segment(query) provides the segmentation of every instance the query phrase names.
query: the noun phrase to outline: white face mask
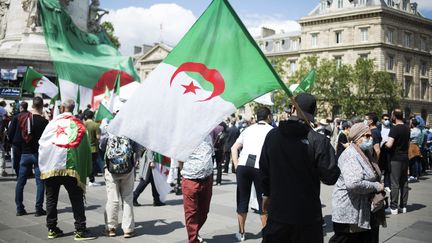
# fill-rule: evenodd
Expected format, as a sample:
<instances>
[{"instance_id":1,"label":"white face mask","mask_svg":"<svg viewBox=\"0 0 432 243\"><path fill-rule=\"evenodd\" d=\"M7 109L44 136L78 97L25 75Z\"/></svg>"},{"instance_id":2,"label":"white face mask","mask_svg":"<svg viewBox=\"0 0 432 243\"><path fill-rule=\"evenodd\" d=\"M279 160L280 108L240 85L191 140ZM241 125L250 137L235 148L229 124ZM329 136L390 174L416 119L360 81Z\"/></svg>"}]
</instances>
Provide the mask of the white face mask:
<instances>
[{"instance_id":1,"label":"white face mask","mask_svg":"<svg viewBox=\"0 0 432 243\"><path fill-rule=\"evenodd\" d=\"M371 150L373 146L373 142L372 138L368 138L370 139L364 139L362 143L361 143L359 147L364 151L366 151Z\"/></svg>"},{"instance_id":2,"label":"white face mask","mask_svg":"<svg viewBox=\"0 0 432 243\"><path fill-rule=\"evenodd\" d=\"M364 120L363 123L368 126L368 120Z\"/></svg>"}]
</instances>

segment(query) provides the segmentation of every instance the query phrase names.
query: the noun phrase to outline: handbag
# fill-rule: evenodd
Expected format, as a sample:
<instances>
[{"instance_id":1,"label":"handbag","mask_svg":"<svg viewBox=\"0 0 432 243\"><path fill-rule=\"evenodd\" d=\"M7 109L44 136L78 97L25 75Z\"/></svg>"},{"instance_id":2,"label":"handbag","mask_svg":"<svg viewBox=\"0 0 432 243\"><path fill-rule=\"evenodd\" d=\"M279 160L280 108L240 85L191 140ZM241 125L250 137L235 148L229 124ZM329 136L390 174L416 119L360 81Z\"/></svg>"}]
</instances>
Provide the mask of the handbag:
<instances>
[{"instance_id":1,"label":"handbag","mask_svg":"<svg viewBox=\"0 0 432 243\"><path fill-rule=\"evenodd\" d=\"M413 143L411 143L409 144L408 155L408 159L410 160L416 157L421 157L421 154L420 149L418 145Z\"/></svg>"}]
</instances>

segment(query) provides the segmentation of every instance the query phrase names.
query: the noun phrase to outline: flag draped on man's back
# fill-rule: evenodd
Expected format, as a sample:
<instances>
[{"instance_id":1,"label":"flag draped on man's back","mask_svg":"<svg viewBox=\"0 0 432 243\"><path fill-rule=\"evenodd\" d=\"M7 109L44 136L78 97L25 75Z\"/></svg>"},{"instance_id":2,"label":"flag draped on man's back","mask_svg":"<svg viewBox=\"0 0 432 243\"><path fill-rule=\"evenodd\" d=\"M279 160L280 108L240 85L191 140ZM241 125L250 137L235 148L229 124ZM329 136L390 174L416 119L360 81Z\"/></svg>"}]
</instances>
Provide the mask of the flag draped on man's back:
<instances>
[{"instance_id":1,"label":"flag draped on man's back","mask_svg":"<svg viewBox=\"0 0 432 243\"><path fill-rule=\"evenodd\" d=\"M82 31L74 24L72 20L58 0L39 0L40 5L41 21L43 28L45 39L58 76L62 99L71 99L76 100L76 96L79 91L81 108L85 108L91 102L93 94L93 88L105 73L115 70L120 70L125 72L130 75L130 80L140 80L133 66L132 58L121 56L118 50L114 48L104 32L93 34Z\"/></svg>"},{"instance_id":2,"label":"flag draped on man's back","mask_svg":"<svg viewBox=\"0 0 432 243\"><path fill-rule=\"evenodd\" d=\"M144 146L174 159L184 161L213 128L239 107L259 96L280 87L281 81L232 8L226 0L214 0L207 9L178 44L155 70L150 74L148 78L122 108L119 113L110 124L109 129L112 133L129 137Z\"/></svg>"}]
</instances>

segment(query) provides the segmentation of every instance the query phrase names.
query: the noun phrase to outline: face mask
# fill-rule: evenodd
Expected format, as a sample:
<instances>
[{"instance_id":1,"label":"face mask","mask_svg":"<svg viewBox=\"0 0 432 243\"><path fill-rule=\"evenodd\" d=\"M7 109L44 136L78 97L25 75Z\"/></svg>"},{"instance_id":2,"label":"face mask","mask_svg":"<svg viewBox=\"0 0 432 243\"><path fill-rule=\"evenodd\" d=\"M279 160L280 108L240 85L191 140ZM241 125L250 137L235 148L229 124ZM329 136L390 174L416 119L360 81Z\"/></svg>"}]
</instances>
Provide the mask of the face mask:
<instances>
[{"instance_id":1,"label":"face mask","mask_svg":"<svg viewBox=\"0 0 432 243\"><path fill-rule=\"evenodd\" d=\"M368 120L364 120L363 123L368 126Z\"/></svg>"},{"instance_id":2,"label":"face mask","mask_svg":"<svg viewBox=\"0 0 432 243\"><path fill-rule=\"evenodd\" d=\"M360 147L363 151L367 151L372 149L372 139L364 139L362 143L361 142Z\"/></svg>"},{"instance_id":3,"label":"face mask","mask_svg":"<svg viewBox=\"0 0 432 243\"><path fill-rule=\"evenodd\" d=\"M385 120L383 124L385 124L383 125L387 127L390 126L390 121L389 120Z\"/></svg>"}]
</instances>

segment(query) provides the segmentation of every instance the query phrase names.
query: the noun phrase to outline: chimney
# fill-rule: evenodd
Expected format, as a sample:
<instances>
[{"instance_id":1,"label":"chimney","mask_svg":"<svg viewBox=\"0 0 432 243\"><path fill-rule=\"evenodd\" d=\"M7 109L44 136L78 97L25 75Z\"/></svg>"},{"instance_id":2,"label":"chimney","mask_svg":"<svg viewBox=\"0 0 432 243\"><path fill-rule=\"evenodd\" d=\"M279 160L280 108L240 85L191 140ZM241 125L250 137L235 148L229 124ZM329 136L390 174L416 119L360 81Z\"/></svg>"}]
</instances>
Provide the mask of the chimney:
<instances>
[{"instance_id":1,"label":"chimney","mask_svg":"<svg viewBox=\"0 0 432 243\"><path fill-rule=\"evenodd\" d=\"M275 33L275 30L265 27L262 27L261 30L261 37L264 38L270 36L275 35L276 31Z\"/></svg>"}]
</instances>

